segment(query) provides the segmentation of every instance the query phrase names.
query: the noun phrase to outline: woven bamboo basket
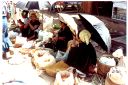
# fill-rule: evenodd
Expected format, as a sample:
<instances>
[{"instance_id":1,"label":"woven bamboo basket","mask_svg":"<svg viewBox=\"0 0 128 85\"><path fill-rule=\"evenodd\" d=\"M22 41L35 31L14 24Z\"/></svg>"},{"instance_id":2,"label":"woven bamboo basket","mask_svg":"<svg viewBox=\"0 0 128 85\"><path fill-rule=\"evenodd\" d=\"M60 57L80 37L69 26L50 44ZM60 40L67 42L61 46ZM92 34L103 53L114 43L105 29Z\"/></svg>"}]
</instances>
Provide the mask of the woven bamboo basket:
<instances>
[{"instance_id":1,"label":"woven bamboo basket","mask_svg":"<svg viewBox=\"0 0 128 85\"><path fill-rule=\"evenodd\" d=\"M120 83L120 84L116 82L113 82L109 77L108 75L105 80L105 85L127 85L125 84L121 83L123 84Z\"/></svg>"},{"instance_id":2,"label":"woven bamboo basket","mask_svg":"<svg viewBox=\"0 0 128 85\"><path fill-rule=\"evenodd\" d=\"M111 66L104 64L99 61L99 58L97 61L97 73L105 77L109 71L111 67L114 67L112 66ZM112 55L106 55L108 54L104 55L101 57L113 58Z\"/></svg>"},{"instance_id":3,"label":"woven bamboo basket","mask_svg":"<svg viewBox=\"0 0 128 85\"><path fill-rule=\"evenodd\" d=\"M65 61L60 61L56 63L48 67L47 67L44 69L47 75L48 74L50 76L55 77L55 76L57 72L66 70L69 66L68 65L63 62Z\"/></svg>"},{"instance_id":4,"label":"woven bamboo basket","mask_svg":"<svg viewBox=\"0 0 128 85\"><path fill-rule=\"evenodd\" d=\"M109 79L109 77L106 77L105 81L105 85L119 85L117 84L116 84Z\"/></svg>"},{"instance_id":5,"label":"woven bamboo basket","mask_svg":"<svg viewBox=\"0 0 128 85\"><path fill-rule=\"evenodd\" d=\"M14 44L13 48L14 46L14 48L18 48L22 47L22 44Z\"/></svg>"},{"instance_id":6,"label":"woven bamboo basket","mask_svg":"<svg viewBox=\"0 0 128 85\"><path fill-rule=\"evenodd\" d=\"M107 74L106 80L105 81L105 85L128 85L127 78L128 80L128 74L126 68L121 66L115 66L117 67L112 67L108 73Z\"/></svg>"}]
</instances>

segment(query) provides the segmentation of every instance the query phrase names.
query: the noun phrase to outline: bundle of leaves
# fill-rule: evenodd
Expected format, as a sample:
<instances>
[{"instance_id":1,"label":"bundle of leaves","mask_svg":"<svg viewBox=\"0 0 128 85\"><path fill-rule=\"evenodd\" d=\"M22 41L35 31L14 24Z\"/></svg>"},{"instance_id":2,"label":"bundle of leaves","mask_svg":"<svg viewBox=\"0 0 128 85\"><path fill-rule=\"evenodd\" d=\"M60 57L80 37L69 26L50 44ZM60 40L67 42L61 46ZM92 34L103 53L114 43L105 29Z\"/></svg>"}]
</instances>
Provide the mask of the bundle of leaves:
<instances>
[{"instance_id":1,"label":"bundle of leaves","mask_svg":"<svg viewBox=\"0 0 128 85\"><path fill-rule=\"evenodd\" d=\"M55 24L54 23L53 28L57 30L60 29L60 25L59 24Z\"/></svg>"}]
</instances>

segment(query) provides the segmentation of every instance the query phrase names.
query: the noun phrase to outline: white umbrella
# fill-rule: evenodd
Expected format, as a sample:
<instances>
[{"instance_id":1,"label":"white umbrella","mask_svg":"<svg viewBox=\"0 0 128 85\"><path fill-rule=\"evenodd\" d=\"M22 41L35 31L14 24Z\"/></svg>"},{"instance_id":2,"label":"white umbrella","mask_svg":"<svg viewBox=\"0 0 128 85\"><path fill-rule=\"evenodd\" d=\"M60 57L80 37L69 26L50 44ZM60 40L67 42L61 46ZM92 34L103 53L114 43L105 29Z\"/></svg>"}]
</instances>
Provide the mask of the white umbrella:
<instances>
[{"instance_id":1,"label":"white umbrella","mask_svg":"<svg viewBox=\"0 0 128 85\"><path fill-rule=\"evenodd\" d=\"M111 45L111 37L108 29L102 21L96 17L92 15L84 14L78 14L80 15L75 15L74 17L78 19L81 19L82 23L85 27L85 29L89 31L91 34L91 39L95 41L97 43L106 51L110 51ZM62 13L58 13L59 15L59 20L67 24L72 32L74 33L72 34L78 35L79 28L77 24L78 24L73 18L73 16L67 14Z\"/></svg>"},{"instance_id":2,"label":"white umbrella","mask_svg":"<svg viewBox=\"0 0 128 85\"><path fill-rule=\"evenodd\" d=\"M72 18L69 14L62 13L58 13L59 17L59 20L65 23L66 25L67 23L67 25L75 36L76 35L78 34L78 27L74 19L73 20L73 16Z\"/></svg>"},{"instance_id":3,"label":"white umbrella","mask_svg":"<svg viewBox=\"0 0 128 85\"><path fill-rule=\"evenodd\" d=\"M111 43L111 37L108 29L103 22L94 16L93 15L83 14L79 14L79 16L82 22L86 29L87 30L92 34L92 35L91 39L95 41L97 43L106 51L110 51Z\"/></svg>"}]
</instances>

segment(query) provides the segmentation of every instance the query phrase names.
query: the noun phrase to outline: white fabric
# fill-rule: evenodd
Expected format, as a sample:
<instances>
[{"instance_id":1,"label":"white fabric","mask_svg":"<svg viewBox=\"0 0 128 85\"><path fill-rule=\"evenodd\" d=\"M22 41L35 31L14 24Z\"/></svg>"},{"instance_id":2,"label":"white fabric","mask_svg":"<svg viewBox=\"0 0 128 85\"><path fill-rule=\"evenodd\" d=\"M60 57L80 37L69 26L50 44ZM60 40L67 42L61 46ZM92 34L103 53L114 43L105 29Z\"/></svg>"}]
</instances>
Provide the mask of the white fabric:
<instances>
[{"instance_id":1,"label":"white fabric","mask_svg":"<svg viewBox=\"0 0 128 85\"><path fill-rule=\"evenodd\" d=\"M51 31L49 30L52 29L53 25L53 17L45 14L43 14L43 30Z\"/></svg>"},{"instance_id":2,"label":"white fabric","mask_svg":"<svg viewBox=\"0 0 128 85\"><path fill-rule=\"evenodd\" d=\"M67 52L59 51L59 49L56 55L56 60L58 61L63 60L63 61L67 60L69 52L69 50L65 51Z\"/></svg>"},{"instance_id":3,"label":"white fabric","mask_svg":"<svg viewBox=\"0 0 128 85\"><path fill-rule=\"evenodd\" d=\"M120 8L127 9L127 2L125 1L113 1L113 7L115 7Z\"/></svg>"},{"instance_id":4,"label":"white fabric","mask_svg":"<svg viewBox=\"0 0 128 85\"><path fill-rule=\"evenodd\" d=\"M78 27L76 23L73 18L69 15L64 13L58 13L59 17L59 20L67 24L68 28L69 27L73 34L76 34L74 35L78 34Z\"/></svg>"},{"instance_id":5,"label":"white fabric","mask_svg":"<svg viewBox=\"0 0 128 85\"><path fill-rule=\"evenodd\" d=\"M53 37L53 33L45 31L40 30L38 34L38 38L37 41L40 40L44 41L43 42L47 41L51 38Z\"/></svg>"},{"instance_id":6,"label":"white fabric","mask_svg":"<svg viewBox=\"0 0 128 85\"><path fill-rule=\"evenodd\" d=\"M108 29L103 22L96 17L92 15L85 14L81 14L90 24L91 22L91 24L97 31L100 35L107 46L108 48L109 51L111 47L111 38L110 33Z\"/></svg>"},{"instance_id":7,"label":"white fabric","mask_svg":"<svg viewBox=\"0 0 128 85\"><path fill-rule=\"evenodd\" d=\"M66 71L59 71L61 72L57 72L56 77L54 84L55 85L74 85L74 80L73 73ZM70 75L68 77L63 80L62 75L64 76L65 75Z\"/></svg>"},{"instance_id":8,"label":"white fabric","mask_svg":"<svg viewBox=\"0 0 128 85\"><path fill-rule=\"evenodd\" d=\"M2 16L6 16L8 11L7 8L8 10L7 5L4 1L2 4L3 4L2 7Z\"/></svg>"}]
</instances>

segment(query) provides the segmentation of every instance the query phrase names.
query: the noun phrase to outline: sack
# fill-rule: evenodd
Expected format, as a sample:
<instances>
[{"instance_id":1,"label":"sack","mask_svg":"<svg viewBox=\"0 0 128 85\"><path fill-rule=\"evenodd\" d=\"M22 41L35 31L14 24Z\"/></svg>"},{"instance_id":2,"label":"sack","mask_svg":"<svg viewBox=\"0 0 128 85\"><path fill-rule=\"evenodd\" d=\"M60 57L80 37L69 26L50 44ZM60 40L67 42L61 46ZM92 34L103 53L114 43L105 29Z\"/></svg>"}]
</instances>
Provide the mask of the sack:
<instances>
[{"instance_id":1,"label":"sack","mask_svg":"<svg viewBox=\"0 0 128 85\"><path fill-rule=\"evenodd\" d=\"M126 70L126 68L119 66L115 66L117 67L112 67L108 73L107 72L107 76L105 80L105 85L128 85L127 78L128 80L128 74Z\"/></svg>"},{"instance_id":2,"label":"sack","mask_svg":"<svg viewBox=\"0 0 128 85\"><path fill-rule=\"evenodd\" d=\"M97 73L103 76L106 76L107 74L108 73L111 67L114 67L116 64L113 63L116 63L114 58L114 61L113 61L113 57L110 55L107 54L106 55L104 54L104 55L102 55L102 57L99 58L97 62ZM106 58L103 60L103 57ZM109 63L110 65L107 64ZM111 62L112 60L113 62ZM109 59L109 58L111 58ZM109 62L108 61L109 60ZM102 59L102 60L101 59ZM104 61L105 60L105 61ZM110 63L111 63L111 64Z\"/></svg>"},{"instance_id":3,"label":"sack","mask_svg":"<svg viewBox=\"0 0 128 85\"><path fill-rule=\"evenodd\" d=\"M75 81L74 83L74 77L72 72L64 71L59 71L61 72L57 72L56 77L54 84L55 85L74 85Z\"/></svg>"},{"instance_id":4,"label":"sack","mask_svg":"<svg viewBox=\"0 0 128 85\"><path fill-rule=\"evenodd\" d=\"M63 60L63 61L67 60L69 52L69 50L68 50L65 52L58 50L57 54L56 55L56 60L58 61Z\"/></svg>"}]
</instances>

